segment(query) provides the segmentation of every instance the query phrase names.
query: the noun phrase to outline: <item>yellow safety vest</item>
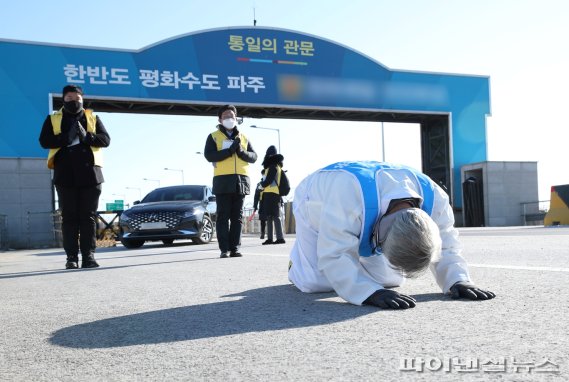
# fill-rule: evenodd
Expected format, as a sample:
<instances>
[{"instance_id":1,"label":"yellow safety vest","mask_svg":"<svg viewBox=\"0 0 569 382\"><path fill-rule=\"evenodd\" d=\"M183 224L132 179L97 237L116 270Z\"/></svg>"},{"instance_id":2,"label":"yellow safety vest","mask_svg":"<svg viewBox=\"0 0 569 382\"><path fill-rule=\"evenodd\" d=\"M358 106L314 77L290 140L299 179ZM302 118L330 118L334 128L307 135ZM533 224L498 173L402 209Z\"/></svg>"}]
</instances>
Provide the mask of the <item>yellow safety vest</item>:
<instances>
[{"instance_id":1,"label":"yellow safety vest","mask_svg":"<svg viewBox=\"0 0 569 382\"><path fill-rule=\"evenodd\" d=\"M280 183L282 168L278 165L276 166L277 170L276 183L274 180L271 184L264 188L263 192L274 193L278 195L280 194L278 186ZM269 169L268 168L264 170L264 173L265 179L268 174Z\"/></svg>"},{"instance_id":2,"label":"yellow safety vest","mask_svg":"<svg viewBox=\"0 0 569 382\"><path fill-rule=\"evenodd\" d=\"M50 116L54 135L58 135L61 134L61 125L63 113L61 108L59 111ZM87 132L95 134L96 132L96 117L91 109L85 109L84 112L86 117L87 123ZM102 151L100 147L96 147L90 146L93 153L94 160L94 164L98 166L102 167L103 158L102 157ZM54 148L49 150L47 161L47 165L49 169L54 169L54 162L56 153L61 149L59 148Z\"/></svg>"},{"instance_id":3,"label":"yellow safety vest","mask_svg":"<svg viewBox=\"0 0 569 382\"><path fill-rule=\"evenodd\" d=\"M229 157L219 162L214 162L214 176L235 174L246 175L248 174L248 163L240 158L235 153ZM218 130L211 134L216 144L218 151L222 150L224 141L228 140L227 136ZM239 133L241 147L243 151L247 150L248 143L245 134Z\"/></svg>"}]
</instances>

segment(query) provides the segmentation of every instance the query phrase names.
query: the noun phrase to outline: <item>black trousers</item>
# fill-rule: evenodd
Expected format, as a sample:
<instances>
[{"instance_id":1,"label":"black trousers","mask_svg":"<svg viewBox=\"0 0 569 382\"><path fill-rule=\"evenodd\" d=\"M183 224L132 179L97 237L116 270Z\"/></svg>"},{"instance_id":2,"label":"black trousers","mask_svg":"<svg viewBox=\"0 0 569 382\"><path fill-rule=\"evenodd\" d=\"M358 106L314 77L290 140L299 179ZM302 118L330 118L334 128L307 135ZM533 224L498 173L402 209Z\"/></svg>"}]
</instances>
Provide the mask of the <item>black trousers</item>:
<instances>
[{"instance_id":1,"label":"black trousers","mask_svg":"<svg viewBox=\"0 0 569 382\"><path fill-rule=\"evenodd\" d=\"M100 184L99 185L86 187L68 187L56 185L56 189L59 197L59 203L62 213L62 226L63 246L68 258L76 260L80 251L83 258L91 256L95 253L96 247L97 209L102 188Z\"/></svg>"},{"instance_id":2,"label":"black trousers","mask_svg":"<svg viewBox=\"0 0 569 382\"><path fill-rule=\"evenodd\" d=\"M216 194L217 212L216 229L219 248L222 252L237 252L241 244L241 240L243 209L245 195L241 195L236 193L230 194Z\"/></svg>"}]
</instances>

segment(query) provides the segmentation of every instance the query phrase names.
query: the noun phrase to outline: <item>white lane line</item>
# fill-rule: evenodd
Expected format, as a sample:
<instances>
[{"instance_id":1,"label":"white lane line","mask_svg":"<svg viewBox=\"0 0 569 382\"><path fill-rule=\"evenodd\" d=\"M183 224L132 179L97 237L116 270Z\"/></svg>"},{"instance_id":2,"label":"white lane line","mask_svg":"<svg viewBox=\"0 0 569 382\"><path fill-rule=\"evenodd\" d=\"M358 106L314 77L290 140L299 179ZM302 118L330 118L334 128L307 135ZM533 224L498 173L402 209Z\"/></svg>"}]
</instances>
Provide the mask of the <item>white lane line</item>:
<instances>
[{"instance_id":1,"label":"white lane line","mask_svg":"<svg viewBox=\"0 0 569 382\"><path fill-rule=\"evenodd\" d=\"M478 264L467 264L472 267L487 268L507 269L520 270L542 271L561 272L569 272L569 268L564 268L542 267L521 266L507 265L498 265Z\"/></svg>"},{"instance_id":2,"label":"white lane line","mask_svg":"<svg viewBox=\"0 0 569 382\"><path fill-rule=\"evenodd\" d=\"M289 254L278 254L270 253L272 254L264 253L248 253L243 250L240 251L244 253L244 256L251 256L270 257L289 257Z\"/></svg>"},{"instance_id":3,"label":"white lane line","mask_svg":"<svg viewBox=\"0 0 569 382\"><path fill-rule=\"evenodd\" d=\"M467 264L471 267L484 268L506 269L519 270L542 271L559 272L569 272L569 268L540 267L507 265L503 265L495 264L497 265L481 264ZM257 253L246 253L247 256L273 257L289 257L289 254L271 254L263 253L265 254Z\"/></svg>"},{"instance_id":4,"label":"white lane line","mask_svg":"<svg viewBox=\"0 0 569 382\"><path fill-rule=\"evenodd\" d=\"M465 234L461 233L459 237L462 238L474 238L479 239L482 237L485 239L491 239L495 238L502 239L508 238L523 239L529 239L534 240L538 236L519 235L493 235L491 234L483 235ZM557 238L566 239L569 235L553 234L548 235L542 235L538 237L542 238Z\"/></svg>"},{"instance_id":5,"label":"white lane line","mask_svg":"<svg viewBox=\"0 0 569 382\"><path fill-rule=\"evenodd\" d=\"M471 267L486 268L504 269L521 270L540 271L561 272L569 272L569 268L540 267L507 265L503 265L495 264L497 265L481 264L467 264ZM289 257L289 254L283 254L251 253L246 253L247 256L275 257Z\"/></svg>"}]
</instances>

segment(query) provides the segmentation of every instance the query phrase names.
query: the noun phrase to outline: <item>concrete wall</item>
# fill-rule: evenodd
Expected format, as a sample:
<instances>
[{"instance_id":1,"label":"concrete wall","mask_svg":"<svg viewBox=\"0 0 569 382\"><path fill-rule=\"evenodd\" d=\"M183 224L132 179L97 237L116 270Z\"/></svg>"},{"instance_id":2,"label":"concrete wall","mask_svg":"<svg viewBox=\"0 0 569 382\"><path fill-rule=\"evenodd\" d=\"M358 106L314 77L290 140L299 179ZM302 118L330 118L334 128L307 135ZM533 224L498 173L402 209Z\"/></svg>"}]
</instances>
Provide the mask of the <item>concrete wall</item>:
<instances>
[{"instance_id":1,"label":"concrete wall","mask_svg":"<svg viewBox=\"0 0 569 382\"><path fill-rule=\"evenodd\" d=\"M538 185L537 162L515 162L487 161L466 165L461 168L461 182L465 181L470 174L481 171L483 183L484 204L485 226L517 226L524 225L521 203L538 202Z\"/></svg>"},{"instance_id":2,"label":"concrete wall","mask_svg":"<svg viewBox=\"0 0 569 382\"><path fill-rule=\"evenodd\" d=\"M52 213L53 207L53 190L51 178L51 172L46 166L45 158L0 158L0 215L7 215L5 234L7 238L8 247L16 249L51 247L55 244Z\"/></svg>"}]
</instances>

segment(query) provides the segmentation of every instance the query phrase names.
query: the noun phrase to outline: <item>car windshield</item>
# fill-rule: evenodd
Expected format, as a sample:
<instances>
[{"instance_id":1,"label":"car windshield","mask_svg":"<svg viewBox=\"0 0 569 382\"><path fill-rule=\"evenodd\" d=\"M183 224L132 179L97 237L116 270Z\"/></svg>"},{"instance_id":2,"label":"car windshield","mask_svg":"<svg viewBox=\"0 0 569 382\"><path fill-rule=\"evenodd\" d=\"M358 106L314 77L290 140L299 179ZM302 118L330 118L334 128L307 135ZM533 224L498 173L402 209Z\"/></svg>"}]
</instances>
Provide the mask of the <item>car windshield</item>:
<instances>
[{"instance_id":1,"label":"car windshield","mask_svg":"<svg viewBox=\"0 0 569 382\"><path fill-rule=\"evenodd\" d=\"M199 201L203 200L204 191L203 187L194 187L181 187L163 188L157 189L147 194L141 202L145 203L167 201Z\"/></svg>"}]
</instances>

